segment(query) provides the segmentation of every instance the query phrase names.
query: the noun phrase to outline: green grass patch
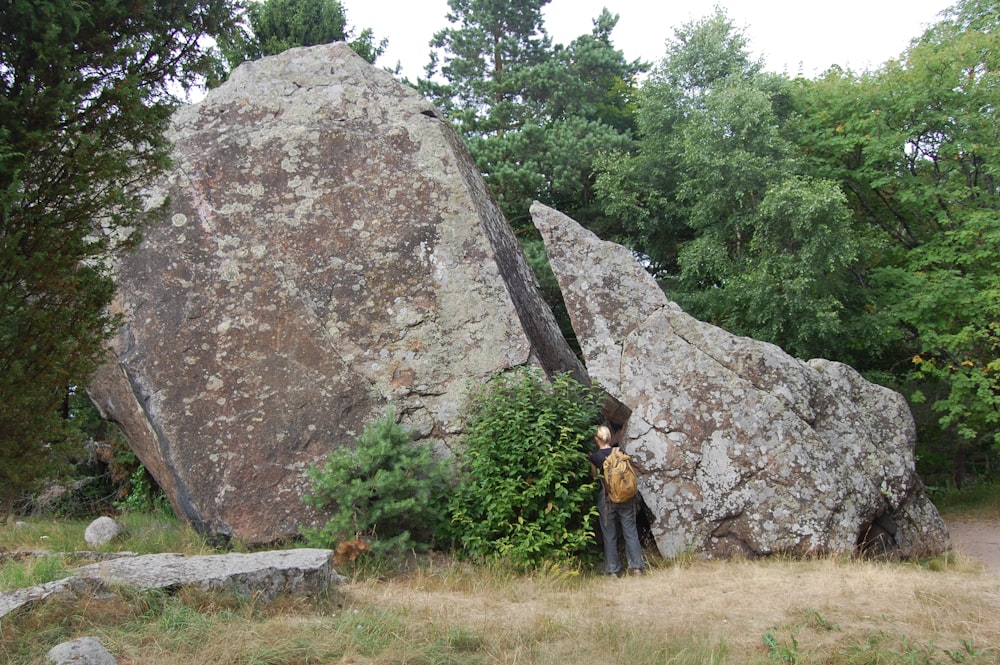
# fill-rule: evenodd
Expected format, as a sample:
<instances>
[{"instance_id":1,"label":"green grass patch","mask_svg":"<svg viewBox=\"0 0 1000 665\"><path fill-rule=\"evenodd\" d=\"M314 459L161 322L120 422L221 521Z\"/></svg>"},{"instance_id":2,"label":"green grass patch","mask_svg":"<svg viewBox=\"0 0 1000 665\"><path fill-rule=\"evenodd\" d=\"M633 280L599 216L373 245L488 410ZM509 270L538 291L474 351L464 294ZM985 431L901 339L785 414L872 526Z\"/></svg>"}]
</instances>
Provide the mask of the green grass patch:
<instances>
[{"instance_id":1,"label":"green grass patch","mask_svg":"<svg viewBox=\"0 0 1000 665\"><path fill-rule=\"evenodd\" d=\"M58 555L46 555L42 556L17 557L0 563L0 591L19 589L43 584L67 577L70 573L67 568L66 557Z\"/></svg>"},{"instance_id":2,"label":"green grass patch","mask_svg":"<svg viewBox=\"0 0 1000 665\"><path fill-rule=\"evenodd\" d=\"M142 554L173 552L190 555L208 554L217 551L192 529L171 516L163 513L128 513L115 518L125 526L126 532L123 537L95 549L101 552L129 551ZM84 532L92 520L42 518L21 520L16 526L13 522L0 529L0 552L45 551L57 553L68 553L93 550L84 539Z\"/></svg>"},{"instance_id":3,"label":"green grass patch","mask_svg":"<svg viewBox=\"0 0 1000 665\"><path fill-rule=\"evenodd\" d=\"M942 515L953 517L1000 517L1000 482L981 482L966 488L960 489L950 487L929 491L929 496Z\"/></svg>"}]
</instances>

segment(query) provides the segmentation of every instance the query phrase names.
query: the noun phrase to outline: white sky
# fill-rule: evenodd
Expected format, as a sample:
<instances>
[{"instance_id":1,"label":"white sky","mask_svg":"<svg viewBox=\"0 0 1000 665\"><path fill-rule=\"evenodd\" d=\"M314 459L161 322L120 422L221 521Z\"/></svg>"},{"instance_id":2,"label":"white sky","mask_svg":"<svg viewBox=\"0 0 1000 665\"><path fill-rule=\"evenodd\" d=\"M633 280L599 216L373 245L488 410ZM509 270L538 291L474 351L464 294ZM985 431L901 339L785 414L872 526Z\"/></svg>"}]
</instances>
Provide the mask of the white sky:
<instances>
[{"instance_id":1,"label":"white sky","mask_svg":"<svg viewBox=\"0 0 1000 665\"><path fill-rule=\"evenodd\" d=\"M665 53L665 41L683 24L712 14L716 4L723 8L736 26L743 28L754 56L764 56L768 70L814 77L834 64L857 71L874 68L899 55L929 25L937 21L939 13L953 3L949 0L732 0L553 0L544 7L545 27L554 43L566 44L592 29L592 22L604 6L621 17L612 35L613 44L630 60L638 58L657 64ZM391 68L400 61L403 75L413 80L423 76L430 48L428 44L434 32L450 26L446 18L448 7L447 0L341 0L349 25L356 32L371 27L377 39L389 39L387 51L375 64Z\"/></svg>"}]
</instances>

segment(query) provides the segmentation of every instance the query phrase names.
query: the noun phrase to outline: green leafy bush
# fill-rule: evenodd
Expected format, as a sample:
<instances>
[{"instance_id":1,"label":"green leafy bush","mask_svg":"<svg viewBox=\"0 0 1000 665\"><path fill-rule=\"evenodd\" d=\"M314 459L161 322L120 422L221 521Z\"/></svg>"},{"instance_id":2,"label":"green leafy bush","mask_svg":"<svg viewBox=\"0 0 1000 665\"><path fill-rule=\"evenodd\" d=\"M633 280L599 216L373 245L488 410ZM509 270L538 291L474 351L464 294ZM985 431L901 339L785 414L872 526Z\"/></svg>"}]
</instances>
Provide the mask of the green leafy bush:
<instances>
[{"instance_id":1,"label":"green leafy bush","mask_svg":"<svg viewBox=\"0 0 1000 665\"><path fill-rule=\"evenodd\" d=\"M454 540L468 556L504 559L515 565L533 566L545 561L577 558L593 546L596 515L595 488L587 461L591 435L599 415L601 394L597 387L586 388L567 374L554 376L549 382L537 371L521 370L498 377L470 395L462 445L458 454L462 464L461 482L449 502Z\"/></svg>"},{"instance_id":2,"label":"green leafy bush","mask_svg":"<svg viewBox=\"0 0 1000 665\"><path fill-rule=\"evenodd\" d=\"M367 426L358 439L353 449L345 447L332 451L324 464L312 467L305 472L312 485L312 493L302 497L306 504L332 511L329 520L320 527L302 529L302 535L309 546L329 548L354 540L364 541L378 555L401 554L414 549L424 549L433 544L434 537L446 520L447 462L436 459L430 446L415 444L409 432L395 421L394 414L390 409L384 417Z\"/></svg>"},{"instance_id":3,"label":"green leafy bush","mask_svg":"<svg viewBox=\"0 0 1000 665\"><path fill-rule=\"evenodd\" d=\"M152 513L161 513L167 516L173 516L173 510L165 493L156 483L146 468L140 464L129 476L127 490L123 497L113 505L120 511L154 514Z\"/></svg>"}]
</instances>

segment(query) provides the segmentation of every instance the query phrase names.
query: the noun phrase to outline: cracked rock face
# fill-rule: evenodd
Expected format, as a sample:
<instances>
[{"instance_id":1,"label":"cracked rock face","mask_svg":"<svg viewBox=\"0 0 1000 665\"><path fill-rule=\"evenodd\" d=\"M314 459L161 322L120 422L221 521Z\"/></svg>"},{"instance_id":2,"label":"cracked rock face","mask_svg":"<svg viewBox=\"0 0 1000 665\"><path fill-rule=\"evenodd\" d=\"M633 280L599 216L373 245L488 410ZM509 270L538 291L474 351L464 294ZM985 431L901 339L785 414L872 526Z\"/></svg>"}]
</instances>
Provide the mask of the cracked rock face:
<instances>
[{"instance_id":1,"label":"cracked rock face","mask_svg":"<svg viewBox=\"0 0 1000 665\"><path fill-rule=\"evenodd\" d=\"M632 411L622 444L640 470L640 486L659 551L667 557L691 551L712 557L765 555L775 553L853 552L859 549L910 556L944 551L948 545L947 530L935 507L928 501L914 466L915 427L907 404L900 394L871 383L843 364L822 360L800 361L769 344L736 336L690 317L671 301L624 247L601 240L559 212L536 203L530 212L543 237L591 377Z\"/></svg>"},{"instance_id":2,"label":"cracked rock face","mask_svg":"<svg viewBox=\"0 0 1000 665\"><path fill-rule=\"evenodd\" d=\"M147 195L150 208L169 201L164 222L146 228L141 246L118 266L119 300L126 321L89 393L104 415L120 423L139 457L166 491L177 514L205 533L262 544L286 538L321 518L299 499L308 489L303 470L354 439L390 406L414 435L447 449L459 427L456 420L468 383L481 383L494 373L522 364L585 375L539 295L517 242L456 134L429 102L385 72L369 65L342 43L294 50L239 67L229 81L199 103L179 110L173 120L174 166Z\"/></svg>"}]
</instances>

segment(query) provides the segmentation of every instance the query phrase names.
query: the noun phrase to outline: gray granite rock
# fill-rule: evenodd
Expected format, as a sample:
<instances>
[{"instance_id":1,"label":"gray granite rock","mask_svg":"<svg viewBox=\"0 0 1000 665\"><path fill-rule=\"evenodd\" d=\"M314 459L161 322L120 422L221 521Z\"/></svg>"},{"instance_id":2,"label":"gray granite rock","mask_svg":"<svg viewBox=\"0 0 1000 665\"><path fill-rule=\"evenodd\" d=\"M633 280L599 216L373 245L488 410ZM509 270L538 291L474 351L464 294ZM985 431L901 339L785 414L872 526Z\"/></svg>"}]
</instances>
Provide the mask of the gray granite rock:
<instances>
[{"instance_id":1,"label":"gray granite rock","mask_svg":"<svg viewBox=\"0 0 1000 665\"><path fill-rule=\"evenodd\" d=\"M735 335L690 317L671 301L626 248L601 240L561 213L536 202L530 213L543 238L591 376L632 411L622 443L641 473L641 494L651 517L653 536L662 555L673 556L690 551L709 556L755 556L771 554L872 551L906 556L942 552L948 548L947 529L914 470L915 425L907 404L900 394L867 381L849 366L820 359L805 361L793 358L774 345Z\"/></svg>"},{"instance_id":2,"label":"gray granite rock","mask_svg":"<svg viewBox=\"0 0 1000 665\"><path fill-rule=\"evenodd\" d=\"M72 577L30 587L0 592L0 618L18 609L30 606L51 599L74 599L100 589L102 585L99 581L92 579Z\"/></svg>"},{"instance_id":3,"label":"gray granite rock","mask_svg":"<svg viewBox=\"0 0 1000 665\"><path fill-rule=\"evenodd\" d=\"M300 595L311 596L321 594L333 584L344 581L332 568L333 551L324 549L304 548L297 549L199 556L187 556L169 553L124 557L88 565L75 570L74 575L81 578L98 580L108 585L125 585L141 589L152 589L194 586L208 590L225 590L268 602L280 595Z\"/></svg>"},{"instance_id":4,"label":"gray granite rock","mask_svg":"<svg viewBox=\"0 0 1000 665\"><path fill-rule=\"evenodd\" d=\"M117 660L97 637L85 637L62 643L50 649L46 656L46 663L53 665L117 665Z\"/></svg>"},{"instance_id":5,"label":"gray granite rock","mask_svg":"<svg viewBox=\"0 0 1000 665\"><path fill-rule=\"evenodd\" d=\"M174 167L147 195L150 208L169 202L164 220L145 229L143 243L118 266L119 297L116 306L127 320L88 392L104 416L120 423L133 449L166 492L176 513L206 534L260 545L296 536L301 528L326 521L299 498L309 489L303 471L338 447L351 446L365 427L392 406L400 422L445 454L462 427L457 417L468 385L482 383L494 373L525 365L572 372L586 381L583 367L564 340L511 231L457 134L427 100L341 43L293 50L239 66L226 84L210 92L202 102L180 109L173 120Z\"/></svg>"},{"instance_id":6,"label":"gray granite rock","mask_svg":"<svg viewBox=\"0 0 1000 665\"><path fill-rule=\"evenodd\" d=\"M87 544L93 547L100 546L111 542L118 538L123 536L126 532L124 525L118 521L108 516L101 516L92 521L85 530L84 535L84 539Z\"/></svg>"},{"instance_id":7,"label":"gray granite rock","mask_svg":"<svg viewBox=\"0 0 1000 665\"><path fill-rule=\"evenodd\" d=\"M168 589L191 586L207 590L220 590L253 597L262 602L269 602L281 595L315 596L346 580L333 569L333 554L332 550L303 548L299 549L198 556L188 556L172 553L119 556L75 569L71 577L33 587L0 593L0 618L17 609L53 598L75 599L89 593L111 590L122 586L140 589Z\"/></svg>"}]
</instances>

